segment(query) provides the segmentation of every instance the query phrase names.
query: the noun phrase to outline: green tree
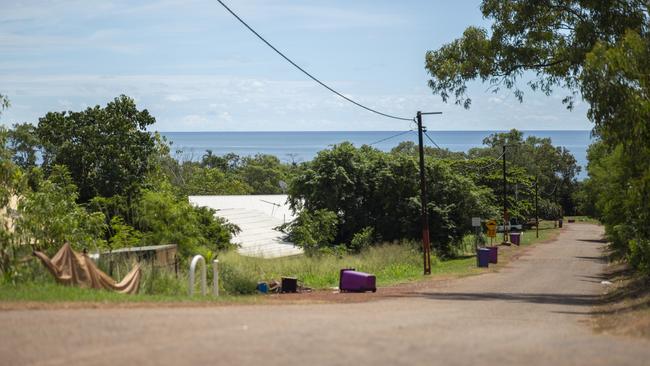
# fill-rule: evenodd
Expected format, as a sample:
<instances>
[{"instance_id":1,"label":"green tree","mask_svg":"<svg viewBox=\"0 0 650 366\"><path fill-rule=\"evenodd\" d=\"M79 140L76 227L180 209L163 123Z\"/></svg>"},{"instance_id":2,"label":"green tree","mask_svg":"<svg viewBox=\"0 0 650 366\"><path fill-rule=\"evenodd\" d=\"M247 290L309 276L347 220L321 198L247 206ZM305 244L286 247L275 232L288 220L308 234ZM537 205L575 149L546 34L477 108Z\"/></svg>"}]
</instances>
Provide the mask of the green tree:
<instances>
[{"instance_id":1,"label":"green tree","mask_svg":"<svg viewBox=\"0 0 650 366\"><path fill-rule=\"evenodd\" d=\"M572 215L576 213L576 205L574 201L574 195L578 187L577 176L580 170L575 158L566 148L553 146L551 138L539 138L535 136L529 136L525 138L521 131L514 129L508 132L493 134L485 138L483 142L488 147L471 149L467 155L471 158L487 157L494 158L501 157L503 153L503 146L506 145L506 153L507 169L514 167L520 168L530 177L525 179L515 178L513 184L519 184L532 189L531 183L536 180L539 187L540 196L561 206L566 214ZM494 164L491 172L501 171L501 164Z\"/></svg>"},{"instance_id":2,"label":"green tree","mask_svg":"<svg viewBox=\"0 0 650 366\"><path fill-rule=\"evenodd\" d=\"M640 0L612 1L548 0L537 1L516 0L484 0L481 5L483 16L493 22L490 31L477 27L468 27L461 37L426 55L426 69L432 77L429 81L429 86L446 101L451 97L458 104L469 107L472 101L467 95L467 81L478 79L489 84L496 91L503 87L514 90L516 96L522 100L523 92L516 82L527 76L526 72L531 71L536 75L527 83L531 89L551 93L554 87L564 87L573 92L582 91L581 79L585 70L585 61L596 45L604 43L615 44L623 39L628 30L646 33L648 24L648 3ZM574 98L572 93L563 100L570 105Z\"/></svg>"},{"instance_id":3,"label":"green tree","mask_svg":"<svg viewBox=\"0 0 650 366\"><path fill-rule=\"evenodd\" d=\"M318 210L312 211L306 210L302 210L292 222L287 227L289 234L287 239L302 247L307 255L313 255L318 254L335 244L334 242L337 233L338 219L336 213L326 210Z\"/></svg>"},{"instance_id":4,"label":"green tree","mask_svg":"<svg viewBox=\"0 0 650 366\"><path fill-rule=\"evenodd\" d=\"M283 193L281 188L280 181L287 181L287 168L282 164L278 158L272 155L256 154L255 156L243 158L242 166L238 169L238 174L245 183L252 188L252 194L276 194Z\"/></svg>"},{"instance_id":5,"label":"green tree","mask_svg":"<svg viewBox=\"0 0 650 366\"><path fill-rule=\"evenodd\" d=\"M44 149L43 164L45 170L48 174L55 165L66 165L79 189L79 200L84 203L96 196L110 197L114 195L133 196L141 186L151 168L151 157L156 148L156 141L154 136L145 129L156 121L146 110L139 111L131 98L122 95L110 102L103 108L97 106L81 112L50 112L44 117L39 119L37 132Z\"/></svg>"},{"instance_id":6,"label":"green tree","mask_svg":"<svg viewBox=\"0 0 650 366\"><path fill-rule=\"evenodd\" d=\"M19 216L17 220L16 230L22 237L26 244L31 244L34 249L47 251L52 253L60 248L65 242L69 242L75 248L79 250L84 248L97 250L105 246L103 238L105 228L105 217L101 212L89 213L75 202L78 194L70 175L64 166L54 166L49 179L41 182L37 191L29 192L20 201L18 210Z\"/></svg>"},{"instance_id":7,"label":"green tree","mask_svg":"<svg viewBox=\"0 0 650 366\"><path fill-rule=\"evenodd\" d=\"M36 167L37 155L40 149L40 143L35 126L28 123L24 123L20 124L14 124L12 129L10 129L8 135L9 138L8 145L13 155L12 158L17 165L24 169L29 169Z\"/></svg>"},{"instance_id":8,"label":"green tree","mask_svg":"<svg viewBox=\"0 0 650 366\"><path fill-rule=\"evenodd\" d=\"M289 192L289 199L293 209L314 212L321 210L337 214L337 231L332 244L345 244L349 246L357 233L372 229L374 239L387 241L420 237L420 203L419 172L416 158L410 155L385 153L368 146L356 148L351 143L344 143L319 152L317 157L292 181ZM471 215L483 215L489 207L484 198L489 192L476 186L471 179L456 175L446 162L429 157L426 162L426 173L428 180L429 201L427 207L431 220L430 224L433 242L441 254L447 254L451 243L470 230Z\"/></svg>"},{"instance_id":9,"label":"green tree","mask_svg":"<svg viewBox=\"0 0 650 366\"><path fill-rule=\"evenodd\" d=\"M178 200L171 191L171 187L159 187L158 191L145 190L136 203L134 216L136 221L135 228L142 232L143 241L148 245L169 244L178 244L180 252L184 255L193 255L203 248L215 251L231 248L230 240L231 235L237 232L238 228L214 216L214 210L195 207L185 200Z\"/></svg>"},{"instance_id":10,"label":"green tree","mask_svg":"<svg viewBox=\"0 0 650 366\"><path fill-rule=\"evenodd\" d=\"M0 126L0 273L6 281L13 281L18 275L18 269L19 263L18 252L21 245L19 237L15 234L15 222L16 208L14 204L25 191L27 186L25 177L21 169L11 161L12 152L7 148L8 132L3 126Z\"/></svg>"},{"instance_id":11,"label":"green tree","mask_svg":"<svg viewBox=\"0 0 650 366\"><path fill-rule=\"evenodd\" d=\"M606 227L608 236L619 255L626 256L635 267L650 273L650 229L647 224L650 217L650 110L650 33L650 3L641 0L607 1L552 0L538 1L509 0L484 0L481 7L484 16L494 22L490 31L475 27L468 28L460 38L426 55L426 68L432 77L428 85L446 101L452 96L456 103L469 108L471 101L467 95L467 81L478 79L487 82L494 88L507 87L521 100L524 94L515 83L520 79L535 75L527 84L550 95L554 87L564 87L572 93L563 100L571 107L574 95L578 92L589 104L588 118L595 124L594 133L600 139L599 146L590 152L589 181L586 186Z\"/></svg>"}]
</instances>

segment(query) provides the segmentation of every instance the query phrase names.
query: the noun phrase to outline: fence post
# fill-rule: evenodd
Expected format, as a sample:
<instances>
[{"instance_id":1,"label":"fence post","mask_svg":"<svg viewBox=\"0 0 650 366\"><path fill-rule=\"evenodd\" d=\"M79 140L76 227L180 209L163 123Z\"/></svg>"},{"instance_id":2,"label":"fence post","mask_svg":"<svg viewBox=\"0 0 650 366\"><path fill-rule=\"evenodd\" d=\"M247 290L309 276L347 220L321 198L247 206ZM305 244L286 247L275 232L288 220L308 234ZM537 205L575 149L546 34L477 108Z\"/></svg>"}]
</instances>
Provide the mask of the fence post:
<instances>
[{"instance_id":1,"label":"fence post","mask_svg":"<svg viewBox=\"0 0 650 366\"><path fill-rule=\"evenodd\" d=\"M216 258L213 262L213 295L215 296L219 296L219 282L218 265L219 261Z\"/></svg>"}]
</instances>

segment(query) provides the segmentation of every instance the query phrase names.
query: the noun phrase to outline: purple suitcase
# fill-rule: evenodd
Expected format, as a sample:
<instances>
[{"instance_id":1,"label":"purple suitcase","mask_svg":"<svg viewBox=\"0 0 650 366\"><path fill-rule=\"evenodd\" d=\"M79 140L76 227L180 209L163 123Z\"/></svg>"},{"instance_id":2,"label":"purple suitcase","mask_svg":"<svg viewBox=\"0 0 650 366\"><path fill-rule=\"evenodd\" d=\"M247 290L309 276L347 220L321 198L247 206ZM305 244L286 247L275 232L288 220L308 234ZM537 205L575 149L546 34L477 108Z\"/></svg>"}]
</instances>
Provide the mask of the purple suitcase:
<instances>
[{"instance_id":1,"label":"purple suitcase","mask_svg":"<svg viewBox=\"0 0 650 366\"><path fill-rule=\"evenodd\" d=\"M362 292L369 291L376 292L376 277L371 274L360 272L358 272L353 269L341 269L340 273L339 290L342 292Z\"/></svg>"}]
</instances>

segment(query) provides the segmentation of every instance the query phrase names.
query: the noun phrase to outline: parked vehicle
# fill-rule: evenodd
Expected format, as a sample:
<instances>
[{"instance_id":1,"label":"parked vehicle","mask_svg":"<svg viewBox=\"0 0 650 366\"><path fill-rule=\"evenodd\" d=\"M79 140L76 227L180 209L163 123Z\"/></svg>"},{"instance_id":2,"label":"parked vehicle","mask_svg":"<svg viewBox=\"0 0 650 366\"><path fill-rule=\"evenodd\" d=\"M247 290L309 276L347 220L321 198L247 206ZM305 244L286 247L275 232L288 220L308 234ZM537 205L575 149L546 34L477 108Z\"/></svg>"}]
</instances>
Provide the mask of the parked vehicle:
<instances>
[{"instance_id":1,"label":"parked vehicle","mask_svg":"<svg viewBox=\"0 0 650 366\"><path fill-rule=\"evenodd\" d=\"M508 231L521 231L523 228L523 223L513 219L508 225L506 225ZM499 225L498 227L497 225L497 232L503 232L503 225Z\"/></svg>"}]
</instances>

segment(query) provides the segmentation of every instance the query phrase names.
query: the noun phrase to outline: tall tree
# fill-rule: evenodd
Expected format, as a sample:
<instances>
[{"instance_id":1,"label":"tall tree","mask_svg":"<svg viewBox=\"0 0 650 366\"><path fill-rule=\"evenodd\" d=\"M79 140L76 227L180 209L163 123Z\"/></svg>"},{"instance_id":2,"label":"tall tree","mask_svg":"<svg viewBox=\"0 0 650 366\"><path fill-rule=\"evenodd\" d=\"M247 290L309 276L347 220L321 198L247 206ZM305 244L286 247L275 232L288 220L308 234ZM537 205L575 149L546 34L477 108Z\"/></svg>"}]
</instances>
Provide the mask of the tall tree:
<instances>
[{"instance_id":1,"label":"tall tree","mask_svg":"<svg viewBox=\"0 0 650 366\"><path fill-rule=\"evenodd\" d=\"M39 120L37 132L44 149L43 165L47 173L56 164L66 165L79 189L79 201L86 202L94 196L132 195L140 188L150 168L151 157L155 152L155 137L145 129L156 121L146 109L139 112L132 98L122 95L107 104L104 108L96 106L81 112L51 112Z\"/></svg>"},{"instance_id":2,"label":"tall tree","mask_svg":"<svg viewBox=\"0 0 650 366\"><path fill-rule=\"evenodd\" d=\"M489 84L496 91L502 87L513 89L516 96L523 100L523 92L516 82L526 76L524 72L532 72L536 76L527 83L533 89L550 94L554 87L566 87L570 92L575 93L584 89L583 74L587 57L598 44L615 44L623 40L628 30L638 33L648 33L648 3L643 0L604 1L600 0L483 0L481 10L485 18L494 21L490 31L477 27L468 27L461 37L435 51L429 51L426 55L426 68L432 77L429 81L430 87L446 101L453 96L455 103L468 107L472 104L467 94L467 81L478 79ZM574 98L572 93L563 100L571 106Z\"/></svg>"},{"instance_id":3,"label":"tall tree","mask_svg":"<svg viewBox=\"0 0 650 366\"><path fill-rule=\"evenodd\" d=\"M522 101L524 92L517 87L517 81L535 75L527 84L532 88L549 94L557 87L563 87L571 93L563 99L571 108L574 97L579 93L589 104L588 116L595 126L594 133L604 145L589 155L598 162L590 166L589 172L594 174L588 191L600 196L591 199L598 202L617 202L615 210L608 203L598 204L610 238L618 249L638 268L650 274L650 228L647 224L650 217L650 81L650 2L643 0L484 0L481 7L484 16L493 21L490 31L476 27L467 28L461 38L426 54L426 68L432 77L429 86L446 101L453 98L456 103L468 108L472 101L467 95L467 82L476 79L489 83L495 91L502 87L513 89L516 96ZM602 174L611 170L617 174Z\"/></svg>"},{"instance_id":4,"label":"tall tree","mask_svg":"<svg viewBox=\"0 0 650 366\"><path fill-rule=\"evenodd\" d=\"M20 124L14 124L12 129L8 131L9 142L8 145L13 154L12 160L23 169L28 169L36 166L37 154L40 149L40 142L37 135L35 126L28 123L24 123Z\"/></svg>"}]
</instances>

